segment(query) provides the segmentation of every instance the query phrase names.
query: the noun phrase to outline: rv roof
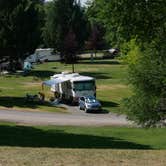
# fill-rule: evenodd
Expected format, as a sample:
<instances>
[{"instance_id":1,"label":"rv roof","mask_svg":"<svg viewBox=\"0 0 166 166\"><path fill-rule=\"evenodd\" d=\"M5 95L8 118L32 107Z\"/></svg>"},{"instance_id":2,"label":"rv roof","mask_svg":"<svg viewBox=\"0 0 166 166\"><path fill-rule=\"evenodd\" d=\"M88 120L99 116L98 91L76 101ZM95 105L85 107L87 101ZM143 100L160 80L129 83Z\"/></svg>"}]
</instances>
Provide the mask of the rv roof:
<instances>
[{"instance_id":1,"label":"rv roof","mask_svg":"<svg viewBox=\"0 0 166 166\"><path fill-rule=\"evenodd\" d=\"M57 74L53 76L51 76L51 79L58 79L56 78L61 79L66 81L69 80L73 82L76 81L90 81L95 79L92 77L87 76L79 75L79 73L71 73L73 74L69 73L71 74L67 73L63 73L61 74Z\"/></svg>"},{"instance_id":2,"label":"rv roof","mask_svg":"<svg viewBox=\"0 0 166 166\"><path fill-rule=\"evenodd\" d=\"M51 48L40 48L36 49L36 51L53 51L55 49Z\"/></svg>"}]
</instances>

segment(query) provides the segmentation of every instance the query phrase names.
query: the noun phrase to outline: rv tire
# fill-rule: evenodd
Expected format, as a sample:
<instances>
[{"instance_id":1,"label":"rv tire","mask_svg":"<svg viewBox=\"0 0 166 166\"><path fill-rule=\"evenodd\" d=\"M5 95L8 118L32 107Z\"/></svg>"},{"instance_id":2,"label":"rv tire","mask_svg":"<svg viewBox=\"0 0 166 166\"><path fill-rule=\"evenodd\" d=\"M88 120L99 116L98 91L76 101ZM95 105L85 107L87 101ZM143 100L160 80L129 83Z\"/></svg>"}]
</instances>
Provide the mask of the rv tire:
<instances>
[{"instance_id":1,"label":"rv tire","mask_svg":"<svg viewBox=\"0 0 166 166\"><path fill-rule=\"evenodd\" d=\"M85 107L85 112L88 113L90 111L86 108Z\"/></svg>"}]
</instances>

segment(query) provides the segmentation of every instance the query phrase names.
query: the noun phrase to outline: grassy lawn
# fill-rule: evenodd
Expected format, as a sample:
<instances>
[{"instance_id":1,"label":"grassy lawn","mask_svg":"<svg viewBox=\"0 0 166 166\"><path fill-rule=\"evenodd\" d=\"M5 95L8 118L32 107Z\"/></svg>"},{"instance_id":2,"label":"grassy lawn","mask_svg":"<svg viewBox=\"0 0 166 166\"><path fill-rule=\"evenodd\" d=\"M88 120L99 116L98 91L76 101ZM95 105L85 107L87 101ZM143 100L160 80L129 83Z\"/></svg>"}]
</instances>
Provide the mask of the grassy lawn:
<instances>
[{"instance_id":1,"label":"grassy lawn","mask_svg":"<svg viewBox=\"0 0 166 166\"><path fill-rule=\"evenodd\" d=\"M39 147L62 148L81 148L86 149L84 148L101 149L159 149L166 149L166 128L154 129L131 128L123 127L67 127L45 126L46 127L40 126L24 126L13 124L2 123L0 126L0 146L26 147Z\"/></svg>"},{"instance_id":2,"label":"grassy lawn","mask_svg":"<svg viewBox=\"0 0 166 166\"><path fill-rule=\"evenodd\" d=\"M160 166L165 164L166 158L166 134L165 129L148 129L134 128L112 127L63 127L49 126L45 127L39 126L19 126L12 124L2 123L0 126L0 164L5 165L75 165L137 165L149 165Z\"/></svg>"},{"instance_id":3,"label":"grassy lawn","mask_svg":"<svg viewBox=\"0 0 166 166\"><path fill-rule=\"evenodd\" d=\"M48 103L45 103L45 106L38 103L27 103L24 98L26 93L33 94L37 94L41 89L41 82L44 80L49 79L49 77L56 73L59 73L63 71L71 71L71 65L66 65L56 62L51 62L43 64L39 65L36 65L34 70L27 76L25 77L20 74L0 76L0 105L7 108L34 109L38 110L55 111L66 111L61 109L53 107ZM81 61L75 65L75 70L81 74L95 77L97 81L97 95L98 99L102 102L103 108L109 110L107 111L119 112L120 108L122 108L122 99L126 97L131 95L131 91L127 84L126 85L126 81L127 71L126 73L127 66L121 63L117 60L95 60L93 64L87 60L85 61ZM49 92L49 88L44 92L46 92L48 97L52 95Z\"/></svg>"}]
</instances>

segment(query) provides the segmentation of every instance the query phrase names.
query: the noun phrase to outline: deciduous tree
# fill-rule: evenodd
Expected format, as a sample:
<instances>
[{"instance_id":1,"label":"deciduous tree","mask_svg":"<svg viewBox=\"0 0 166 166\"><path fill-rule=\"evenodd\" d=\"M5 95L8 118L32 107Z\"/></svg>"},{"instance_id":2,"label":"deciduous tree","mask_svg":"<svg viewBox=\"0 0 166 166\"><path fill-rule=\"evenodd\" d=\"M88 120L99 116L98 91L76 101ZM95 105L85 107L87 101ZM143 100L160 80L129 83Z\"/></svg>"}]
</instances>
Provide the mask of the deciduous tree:
<instances>
[{"instance_id":1,"label":"deciduous tree","mask_svg":"<svg viewBox=\"0 0 166 166\"><path fill-rule=\"evenodd\" d=\"M70 31L72 28L72 32L75 34L75 41L77 41L77 45L78 45L77 49L81 49L83 47L84 41L86 37L86 25L87 23L86 18L84 14L84 10L76 0L53 0L55 1L49 3L47 7L47 14L45 26L43 33L44 39L47 46L51 45L52 46L58 51L60 52L62 57L65 61L66 63L70 62L69 58L63 58L67 56L66 54L65 56L66 51L65 50L65 41L67 37L70 33L71 31Z\"/></svg>"},{"instance_id":2,"label":"deciduous tree","mask_svg":"<svg viewBox=\"0 0 166 166\"><path fill-rule=\"evenodd\" d=\"M127 53L129 57L129 80L133 87L133 96L127 99L127 113L129 118L135 121L139 124L143 126L149 127L165 123L166 119L166 64L166 49L165 45L166 41L165 39L166 29L166 0L160 0L156 1L152 0L134 0L136 1L128 0L94 0L89 8L89 12L92 19L102 23L106 29L106 38L109 43L115 45L119 45L129 42L128 52ZM135 39L133 44L132 39Z\"/></svg>"}]
</instances>

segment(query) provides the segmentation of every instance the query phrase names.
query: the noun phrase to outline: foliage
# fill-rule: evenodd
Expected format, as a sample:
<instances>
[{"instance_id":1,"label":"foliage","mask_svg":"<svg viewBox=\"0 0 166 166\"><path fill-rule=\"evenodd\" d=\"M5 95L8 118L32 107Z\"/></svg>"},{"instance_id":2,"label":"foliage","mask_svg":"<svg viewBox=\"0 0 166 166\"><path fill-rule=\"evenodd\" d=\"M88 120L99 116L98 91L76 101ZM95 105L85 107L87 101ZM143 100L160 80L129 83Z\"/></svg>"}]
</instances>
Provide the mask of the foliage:
<instances>
[{"instance_id":1,"label":"foliage","mask_svg":"<svg viewBox=\"0 0 166 166\"><path fill-rule=\"evenodd\" d=\"M98 50L103 49L107 46L107 44L104 37L106 32L103 22L101 21L99 15L98 17L99 11L97 9L100 7L99 4L94 5L95 3L95 1L89 1L88 4L88 6L86 10L86 14L89 22L89 28L88 26L89 36L88 41L86 43L86 48L95 50L100 49Z\"/></svg>"},{"instance_id":2,"label":"foliage","mask_svg":"<svg viewBox=\"0 0 166 166\"><path fill-rule=\"evenodd\" d=\"M89 15L91 20L94 20L103 24L103 25L106 29L106 38L108 42L112 45L118 46L126 41L130 41L131 38L135 38L136 35L140 41L147 41L149 42L152 41L156 36L157 38L157 33L160 27L164 25L166 14L166 1L164 0L155 1L151 0L134 0L136 1L128 0L119 0L121 1L113 0L93 0L91 4L87 10L88 14Z\"/></svg>"},{"instance_id":3,"label":"foliage","mask_svg":"<svg viewBox=\"0 0 166 166\"><path fill-rule=\"evenodd\" d=\"M85 47L89 50L94 50L96 54L96 50L102 50L105 46L105 42L103 38L104 36L104 31L102 26L96 23L95 25L95 23L91 23L91 27L89 31L90 31L89 36L88 42L87 40L86 43Z\"/></svg>"},{"instance_id":4,"label":"foliage","mask_svg":"<svg viewBox=\"0 0 166 166\"><path fill-rule=\"evenodd\" d=\"M121 45L121 57L120 57L123 61L133 65L135 65L137 61L139 58L140 54L142 54L142 53L139 46L138 45L136 41L136 39L132 39L128 42L125 42L125 43Z\"/></svg>"},{"instance_id":5,"label":"foliage","mask_svg":"<svg viewBox=\"0 0 166 166\"><path fill-rule=\"evenodd\" d=\"M122 50L122 54L127 54L127 60L129 63L129 82L133 85L135 94L127 100L128 109L127 113L128 113L129 118L134 120L141 125L149 127L150 126L157 125L165 123L166 114L165 109L166 111L166 87L165 81L166 75L166 60L165 51L166 53L165 44L166 42L163 36L165 36L166 32L166 1L164 0L155 1L151 0L138 0L134 1L130 0L122 0L118 1L114 0L109 1L107 0L94 0L90 6L88 10L92 19L103 24L106 29L106 39L110 44L119 46L123 45Z\"/></svg>"},{"instance_id":6,"label":"foliage","mask_svg":"<svg viewBox=\"0 0 166 166\"><path fill-rule=\"evenodd\" d=\"M65 55L65 41L67 36L70 32L72 29L72 33L76 34L75 35L75 39L77 42L79 50L83 45L86 37L86 18L84 14L84 10L76 0L59 0L55 1L51 2L47 5L46 12L47 18L46 16L46 21L43 33L43 36L47 46L51 46L61 53L62 59ZM66 58L69 59L71 58Z\"/></svg>"},{"instance_id":7,"label":"foliage","mask_svg":"<svg viewBox=\"0 0 166 166\"><path fill-rule=\"evenodd\" d=\"M65 39L64 43L64 47L65 53L64 51L65 55L64 56L65 62L72 63L74 63L76 60L76 52L78 48L78 44L76 40L76 36L72 30L72 28L68 33Z\"/></svg>"},{"instance_id":8,"label":"foliage","mask_svg":"<svg viewBox=\"0 0 166 166\"><path fill-rule=\"evenodd\" d=\"M42 36L44 44L47 48L53 48L55 44L54 41L56 38L56 33L54 33L55 28L52 28L56 26L56 24L54 25L55 22L52 21L56 19L56 18L53 14L55 13L53 12L57 9L56 8L52 1L50 2L46 2L44 6L45 16L45 23L43 28L42 29Z\"/></svg>"},{"instance_id":9,"label":"foliage","mask_svg":"<svg viewBox=\"0 0 166 166\"><path fill-rule=\"evenodd\" d=\"M29 0L1 0L0 3L0 45L1 57L4 55L8 55L12 59L17 59L19 58L24 59L28 54L29 53L33 52L35 48L39 45L40 41L40 33L42 18L42 7L43 1L41 0L35 0L37 1Z\"/></svg>"},{"instance_id":10,"label":"foliage","mask_svg":"<svg viewBox=\"0 0 166 166\"><path fill-rule=\"evenodd\" d=\"M132 49L128 56L129 58L129 80L132 84L134 88L134 95L127 100L127 111L129 118L135 120L137 123L147 127L150 127L156 125L160 125L165 124L166 116L166 74L165 76L166 70L166 62L165 53L166 49L161 47L157 50L158 45L163 43L155 41L157 42L153 42L150 44L146 45L145 49L141 52L136 45L136 52L133 52L135 49Z\"/></svg>"}]
</instances>

